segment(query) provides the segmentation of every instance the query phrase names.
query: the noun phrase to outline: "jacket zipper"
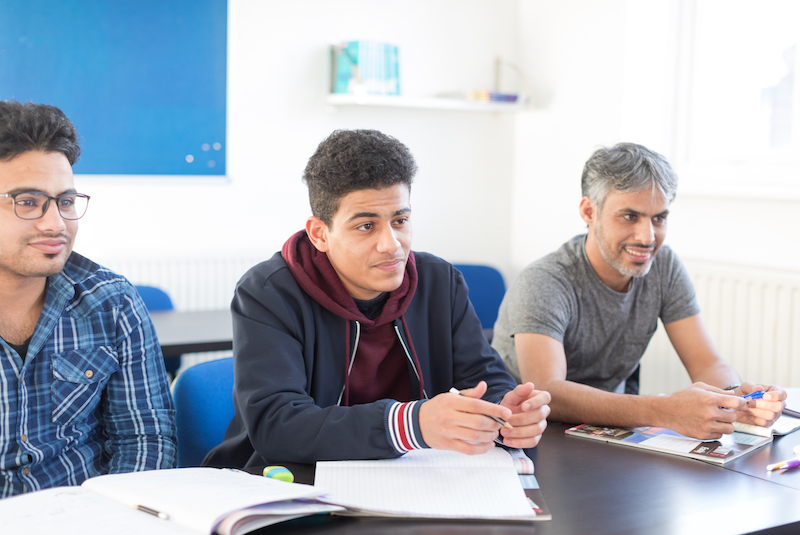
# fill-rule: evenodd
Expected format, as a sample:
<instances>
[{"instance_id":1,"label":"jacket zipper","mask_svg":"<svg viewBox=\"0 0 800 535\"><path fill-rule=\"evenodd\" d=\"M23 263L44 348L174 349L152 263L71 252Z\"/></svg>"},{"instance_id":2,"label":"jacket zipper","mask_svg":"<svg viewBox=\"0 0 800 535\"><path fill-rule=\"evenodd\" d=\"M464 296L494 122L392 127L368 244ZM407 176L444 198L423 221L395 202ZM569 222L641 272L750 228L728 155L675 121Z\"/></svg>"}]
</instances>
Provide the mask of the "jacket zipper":
<instances>
[{"instance_id":1,"label":"jacket zipper","mask_svg":"<svg viewBox=\"0 0 800 535\"><path fill-rule=\"evenodd\" d=\"M405 356L411 365L417 378L420 385L422 385L422 381L420 373L415 363L403 338L400 333L398 325L395 322L394 329L404 351ZM424 399L428 399L428 395L423 387L423 393Z\"/></svg>"},{"instance_id":2,"label":"jacket zipper","mask_svg":"<svg viewBox=\"0 0 800 535\"><path fill-rule=\"evenodd\" d=\"M360 338L361 325L359 321L355 320L356 328L355 340L353 348L347 373L348 378L351 373L355 358ZM340 407L343 396L345 389L346 383L346 379L343 385L336 405Z\"/></svg>"}]
</instances>

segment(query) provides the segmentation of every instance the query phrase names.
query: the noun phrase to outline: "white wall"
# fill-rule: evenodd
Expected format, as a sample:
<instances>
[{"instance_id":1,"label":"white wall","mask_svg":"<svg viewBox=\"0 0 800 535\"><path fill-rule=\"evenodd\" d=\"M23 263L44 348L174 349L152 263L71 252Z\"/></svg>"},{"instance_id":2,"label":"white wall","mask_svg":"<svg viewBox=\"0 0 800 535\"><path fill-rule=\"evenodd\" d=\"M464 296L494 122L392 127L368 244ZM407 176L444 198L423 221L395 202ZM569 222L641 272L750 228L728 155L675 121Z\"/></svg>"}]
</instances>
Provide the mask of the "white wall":
<instances>
[{"instance_id":1,"label":"white wall","mask_svg":"<svg viewBox=\"0 0 800 535\"><path fill-rule=\"evenodd\" d=\"M518 117L515 136L516 150L513 193L512 269L514 273L584 229L576 211L580 197L580 175L584 161L597 146L626 141L640 142L664 154L681 169L675 152L677 115L676 24L678 2L671 0L565 0L520 0L520 58L524 70L532 72L541 109ZM714 261L760 267L800 270L800 241L795 222L800 206L800 200L788 198L731 197L723 190L707 196L692 192L691 185L681 183L670 216L667 242L686 260Z\"/></svg>"},{"instance_id":2,"label":"white wall","mask_svg":"<svg viewBox=\"0 0 800 535\"><path fill-rule=\"evenodd\" d=\"M306 163L320 141L336 128L375 128L397 137L413 151L420 169L412 191L415 249L431 251L450 260L492 263L505 270L509 262L510 222L507 206L510 195L513 158L513 116L504 114L381 108L329 110L323 101L329 84L329 44L344 40L359 39L387 41L399 45L403 94L428 95L444 91L492 88L495 56L514 61L517 50L517 0L414 0L399 2L305 0L293 2L270 0L229 0L228 179L75 177L79 189L93 195L89 212L82 222L76 250L100 262L145 257L271 256L293 232L301 229L310 211L301 175Z\"/></svg>"},{"instance_id":3,"label":"white wall","mask_svg":"<svg viewBox=\"0 0 800 535\"><path fill-rule=\"evenodd\" d=\"M586 230L578 215L581 170L586 159L597 146L624 141L640 142L664 154L682 170L676 151L679 119L678 99L680 70L676 68L678 4L676 0L564 0L520 0L520 61L524 70L534 73L536 95L542 108L516 118L511 250L512 277L532 261L550 252L573 235ZM677 199L671 208L667 241L687 263L716 262L732 266L753 266L772 277L772 268L800 272L800 238L795 221L800 210L799 198L733 197L723 190L710 195L695 193L690 183L680 182ZM663 351L658 336L646 353L641 386L646 394L670 391L688 384L674 350ZM765 327L761 337L774 347L784 344L784 339L776 340L777 324ZM655 374L662 373L667 365L679 382L665 386ZM747 358L759 362L772 357L752 350ZM797 359L799 355L783 354L781 358Z\"/></svg>"},{"instance_id":4,"label":"white wall","mask_svg":"<svg viewBox=\"0 0 800 535\"><path fill-rule=\"evenodd\" d=\"M229 0L228 179L75 177L79 189L93 195L89 213L82 221L76 249L97 261L209 257L268 258L295 231L300 229L309 213L306 191L299 178L307 160L319 142L335 128L379 128L406 143L417 158L420 170L412 193L416 250L431 251L452 261L491 263L501 268L508 282L526 265L585 229L577 213L581 166L596 147L626 140L646 144L675 161L677 73L675 63L677 0L437 0L328 2L324 0ZM536 110L515 115L403 109L371 108L328 110L324 102L329 77L328 44L348 39L371 39L396 43L400 48L403 92L408 95L429 95L444 91L492 88L495 56L517 62L533 86ZM695 194L683 182L670 217L668 242L684 259L800 270L800 242L794 220L800 206L798 199L742 198Z\"/></svg>"}]
</instances>

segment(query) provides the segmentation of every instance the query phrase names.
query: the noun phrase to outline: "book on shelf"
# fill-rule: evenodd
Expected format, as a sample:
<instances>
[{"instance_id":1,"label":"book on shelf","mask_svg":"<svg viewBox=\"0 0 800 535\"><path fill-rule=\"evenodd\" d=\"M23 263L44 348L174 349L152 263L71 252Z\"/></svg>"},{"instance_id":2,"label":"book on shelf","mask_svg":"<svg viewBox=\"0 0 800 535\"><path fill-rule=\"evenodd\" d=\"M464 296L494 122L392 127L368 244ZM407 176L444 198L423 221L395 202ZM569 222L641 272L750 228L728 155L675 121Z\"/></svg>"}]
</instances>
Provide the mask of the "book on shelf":
<instances>
[{"instance_id":1,"label":"book on shelf","mask_svg":"<svg viewBox=\"0 0 800 535\"><path fill-rule=\"evenodd\" d=\"M0 500L0 512L5 530L10 533L57 533L61 535L141 534L156 535L239 535L276 523L308 515L341 510L338 506L315 501L322 491L312 486L289 483L237 471L212 468L178 468L97 476L86 480L80 487L56 487Z\"/></svg>"},{"instance_id":2,"label":"book on shelf","mask_svg":"<svg viewBox=\"0 0 800 535\"><path fill-rule=\"evenodd\" d=\"M632 428L601 426L582 424L566 430L566 435L584 438L691 458L715 464L724 464L766 445L772 441L772 436L764 437L737 431L731 434L727 434L716 440L699 440L688 437L669 429L661 427L640 427Z\"/></svg>"},{"instance_id":3,"label":"book on shelf","mask_svg":"<svg viewBox=\"0 0 800 535\"><path fill-rule=\"evenodd\" d=\"M398 47L392 44L367 41L350 41L331 45L331 93L348 94L393 95L400 95L400 86L398 52Z\"/></svg>"},{"instance_id":4,"label":"book on shelf","mask_svg":"<svg viewBox=\"0 0 800 535\"><path fill-rule=\"evenodd\" d=\"M526 490L511 454L497 446L485 454L472 456L450 451L430 449L414 450L394 459L358 461L319 461L316 466L315 483L328 492L320 500L347 507L347 514L358 516L377 516L524 521L547 520L551 519L535 478L530 473ZM533 469L532 462L520 463Z\"/></svg>"},{"instance_id":5,"label":"book on shelf","mask_svg":"<svg viewBox=\"0 0 800 535\"><path fill-rule=\"evenodd\" d=\"M435 97L463 100L471 102L491 102L514 103L520 103L524 100L517 93L505 93L493 91L479 90L471 90L467 91L457 91L438 93Z\"/></svg>"}]
</instances>

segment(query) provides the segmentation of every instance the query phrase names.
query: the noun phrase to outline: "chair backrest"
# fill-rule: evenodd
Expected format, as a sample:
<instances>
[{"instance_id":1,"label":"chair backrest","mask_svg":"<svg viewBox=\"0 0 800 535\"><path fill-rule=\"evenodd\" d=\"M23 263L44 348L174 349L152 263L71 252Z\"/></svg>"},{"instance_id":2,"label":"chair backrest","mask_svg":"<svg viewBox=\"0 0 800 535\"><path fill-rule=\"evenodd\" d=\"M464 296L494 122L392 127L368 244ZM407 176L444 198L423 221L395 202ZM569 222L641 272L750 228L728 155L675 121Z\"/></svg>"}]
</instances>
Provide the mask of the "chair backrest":
<instances>
[{"instance_id":1,"label":"chair backrest","mask_svg":"<svg viewBox=\"0 0 800 535\"><path fill-rule=\"evenodd\" d=\"M234 414L233 395L233 358L229 357L221 359L200 363L188 368L179 375L173 386L173 394L176 410L176 420L178 447L178 467L200 466L205 454L221 442L228 425Z\"/></svg>"},{"instance_id":2,"label":"chair backrest","mask_svg":"<svg viewBox=\"0 0 800 535\"><path fill-rule=\"evenodd\" d=\"M497 318L499 307L505 294L505 284L501 273L495 268L485 265L455 264L454 266L462 273L469 288L469 298L473 305L484 329L492 329Z\"/></svg>"},{"instance_id":3,"label":"chair backrest","mask_svg":"<svg viewBox=\"0 0 800 535\"><path fill-rule=\"evenodd\" d=\"M136 288L149 312L173 310L173 304L168 294L162 289L155 287L143 285L135 285ZM165 368L170 378L175 377L181 365L181 355L164 357Z\"/></svg>"},{"instance_id":4,"label":"chair backrest","mask_svg":"<svg viewBox=\"0 0 800 535\"><path fill-rule=\"evenodd\" d=\"M173 304L168 294L163 290L156 287L140 285L135 286L149 312L168 310L173 310Z\"/></svg>"}]
</instances>

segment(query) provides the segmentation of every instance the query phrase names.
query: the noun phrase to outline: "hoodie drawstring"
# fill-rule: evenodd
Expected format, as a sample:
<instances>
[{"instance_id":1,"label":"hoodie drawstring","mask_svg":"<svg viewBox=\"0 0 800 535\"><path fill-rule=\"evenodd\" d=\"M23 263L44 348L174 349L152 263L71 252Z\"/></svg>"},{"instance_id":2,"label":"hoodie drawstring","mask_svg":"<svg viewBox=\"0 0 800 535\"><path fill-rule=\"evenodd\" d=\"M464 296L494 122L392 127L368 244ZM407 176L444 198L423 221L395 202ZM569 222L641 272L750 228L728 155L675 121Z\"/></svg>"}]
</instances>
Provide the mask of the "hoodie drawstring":
<instances>
[{"instance_id":1,"label":"hoodie drawstring","mask_svg":"<svg viewBox=\"0 0 800 535\"><path fill-rule=\"evenodd\" d=\"M420 399L428 399L427 393L425 392L424 379L421 372L421 368L410 334L404 315L400 317L410 349L411 356L409 353L409 349L406 345L404 340L400 334L399 329L395 323L395 330L403 348L407 358L412 365L420 386Z\"/></svg>"},{"instance_id":2,"label":"hoodie drawstring","mask_svg":"<svg viewBox=\"0 0 800 535\"><path fill-rule=\"evenodd\" d=\"M345 361L345 380L336 405L341 405L343 394L344 396L344 405L349 407L349 381L359 343L361 330L361 323L355 320L356 330L356 335L352 352L351 354L349 349L350 337L350 322L346 320L346 355L350 354L349 362Z\"/></svg>"}]
</instances>

